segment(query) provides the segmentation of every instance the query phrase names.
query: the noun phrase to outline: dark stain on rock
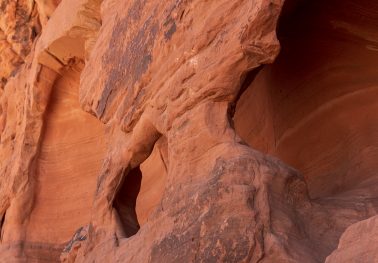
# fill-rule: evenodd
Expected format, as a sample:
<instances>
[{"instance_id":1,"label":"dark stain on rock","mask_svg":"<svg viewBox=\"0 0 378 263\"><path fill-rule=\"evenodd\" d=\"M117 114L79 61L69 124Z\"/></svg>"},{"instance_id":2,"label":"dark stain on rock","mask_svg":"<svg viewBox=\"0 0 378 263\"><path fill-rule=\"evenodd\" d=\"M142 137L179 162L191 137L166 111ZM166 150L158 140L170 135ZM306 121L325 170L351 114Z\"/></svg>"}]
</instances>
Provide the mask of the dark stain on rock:
<instances>
[{"instance_id":1,"label":"dark stain on rock","mask_svg":"<svg viewBox=\"0 0 378 263\"><path fill-rule=\"evenodd\" d=\"M30 23L31 17L28 13L25 6L22 5L17 3L15 14L16 18L17 17L15 26L14 31L15 29L16 34L12 36L12 40L17 43L21 44L20 56L24 58L30 53L30 43L33 39L33 34L32 29L29 25Z\"/></svg>"},{"instance_id":2,"label":"dark stain on rock","mask_svg":"<svg viewBox=\"0 0 378 263\"><path fill-rule=\"evenodd\" d=\"M88 227L88 226L84 227L81 227L76 231L71 239L66 245L63 250L63 252L68 252L70 251L72 247L75 242L79 242L83 241L87 239Z\"/></svg>"},{"instance_id":3,"label":"dark stain on rock","mask_svg":"<svg viewBox=\"0 0 378 263\"><path fill-rule=\"evenodd\" d=\"M127 92L126 96L128 99L127 103L129 107L133 101L135 93L133 89L135 84L147 70L152 60L152 50L159 27L155 19L155 11L143 24L141 21L142 12L146 1L135 1L130 8L126 17L118 22L113 31L107 51L103 57L103 65L112 65L107 71L109 74L104 85L104 90L98 104L96 111L97 116L102 117L106 109L106 105L114 99L122 88L126 88Z\"/></svg>"},{"instance_id":4,"label":"dark stain on rock","mask_svg":"<svg viewBox=\"0 0 378 263\"><path fill-rule=\"evenodd\" d=\"M174 2L174 3L167 11L167 13L165 21L163 24L164 29L165 27L164 37L166 41L170 40L177 29L176 21L173 19L172 15L173 11L177 10L182 5L183 1L182 0L178 0Z\"/></svg>"},{"instance_id":5,"label":"dark stain on rock","mask_svg":"<svg viewBox=\"0 0 378 263\"><path fill-rule=\"evenodd\" d=\"M0 5L0 9L1 11L5 11L7 5L9 4L9 0L3 0Z\"/></svg>"},{"instance_id":6,"label":"dark stain on rock","mask_svg":"<svg viewBox=\"0 0 378 263\"><path fill-rule=\"evenodd\" d=\"M183 196L176 192L170 194L171 202L175 204L180 204L179 199L192 200L197 200L194 202L188 202L178 207L170 207L168 211L168 215L175 219L176 227L161 240L156 242L152 248L151 257L151 262L248 262L249 252L254 248L254 237L255 233L250 228L253 223L254 218L239 218L240 215L226 214L222 205L218 205L212 200L220 200L224 194L233 194L227 191L230 186L228 178L242 173L241 169L245 168L250 161L248 158L228 159L218 158L204 189L198 192L195 199L193 193L189 195ZM236 178L232 184L240 185L245 180L240 180ZM246 176L246 180L249 182L254 173L250 171L251 174ZM223 219L217 222L213 222L215 218ZM245 196L246 201L249 196ZM178 198L174 201L172 198ZM226 219L227 224L224 223Z\"/></svg>"},{"instance_id":7,"label":"dark stain on rock","mask_svg":"<svg viewBox=\"0 0 378 263\"><path fill-rule=\"evenodd\" d=\"M4 85L4 87L7 81L7 79L3 77L1 77L0 84L0 89L2 85Z\"/></svg>"},{"instance_id":8,"label":"dark stain on rock","mask_svg":"<svg viewBox=\"0 0 378 263\"><path fill-rule=\"evenodd\" d=\"M164 33L165 39L166 40L170 40L172 36L176 31L176 24L172 19L172 22L170 28Z\"/></svg>"},{"instance_id":9,"label":"dark stain on rock","mask_svg":"<svg viewBox=\"0 0 378 263\"><path fill-rule=\"evenodd\" d=\"M178 231L168 234L164 239L159 242L157 242L155 246L153 246L151 253L151 262L193 262L195 255L197 246L198 248L197 242L192 242L192 235L199 236L200 230L198 226L187 231L183 234Z\"/></svg>"}]
</instances>

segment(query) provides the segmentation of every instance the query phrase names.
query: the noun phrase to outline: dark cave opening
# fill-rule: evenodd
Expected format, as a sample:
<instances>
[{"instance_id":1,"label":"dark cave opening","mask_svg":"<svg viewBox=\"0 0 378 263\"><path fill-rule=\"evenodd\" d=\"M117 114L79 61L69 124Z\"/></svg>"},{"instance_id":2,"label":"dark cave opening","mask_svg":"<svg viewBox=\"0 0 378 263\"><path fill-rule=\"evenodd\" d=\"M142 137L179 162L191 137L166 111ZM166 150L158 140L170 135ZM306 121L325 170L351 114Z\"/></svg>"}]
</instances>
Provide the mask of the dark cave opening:
<instances>
[{"instance_id":1,"label":"dark cave opening","mask_svg":"<svg viewBox=\"0 0 378 263\"><path fill-rule=\"evenodd\" d=\"M4 213L0 219L0 242L2 241L3 237L4 231L3 227L5 222L6 212L4 212Z\"/></svg>"},{"instance_id":2,"label":"dark cave opening","mask_svg":"<svg viewBox=\"0 0 378 263\"><path fill-rule=\"evenodd\" d=\"M281 51L274 63L264 66L241 95L237 102L234 118L235 130L242 139L254 148L277 157L298 170L304 175L312 198L318 198L336 195L352 190L358 185L363 189L368 181L374 180L375 171L378 167L376 162L378 139L378 128L371 124L377 120L378 103L373 98L377 96L378 70L378 38L375 33L378 22L378 3L371 0L338 0L324 1L289 0L285 2L277 28L277 35L281 45Z\"/></svg>"},{"instance_id":3,"label":"dark cave opening","mask_svg":"<svg viewBox=\"0 0 378 263\"><path fill-rule=\"evenodd\" d=\"M311 241L320 261L324 260L337 246L340 237L347 227L359 221L375 215L377 207L378 179L377 175L378 137L378 99L378 37L376 29L378 24L378 2L373 0L286 0L277 27L277 34L281 47L280 53L274 62L263 67L237 100L235 113L233 119L236 132L248 145L255 149L278 158L301 173L305 180L312 203L321 208L322 212L304 220ZM325 217L331 227L319 224Z\"/></svg>"},{"instance_id":4,"label":"dark cave opening","mask_svg":"<svg viewBox=\"0 0 378 263\"><path fill-rule=\"evenodd\" d=\"M116 210L118 214L122 228L123 235L128 238L134 235L139 231L140 227L136 211L136 202L138 195L140 191L142 179L142 173L139 166L127 172L126 170L127 175L124 175L125 177L123 182L115 197L113 204L113 206Z\"/></svg>"}]
</instances>

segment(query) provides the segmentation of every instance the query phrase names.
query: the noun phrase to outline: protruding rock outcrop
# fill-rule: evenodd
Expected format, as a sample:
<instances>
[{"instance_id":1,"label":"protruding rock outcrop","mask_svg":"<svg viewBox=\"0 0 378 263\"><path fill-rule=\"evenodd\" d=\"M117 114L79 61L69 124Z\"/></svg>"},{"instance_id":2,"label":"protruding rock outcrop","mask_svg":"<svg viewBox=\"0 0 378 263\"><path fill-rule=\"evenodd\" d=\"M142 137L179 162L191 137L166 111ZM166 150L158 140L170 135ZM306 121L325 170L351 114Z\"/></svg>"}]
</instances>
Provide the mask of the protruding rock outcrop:
<instances>
[{"instance_id":1,"label":"protruding rock outcrop","mask_svg":"<svg viewBox=\"0 0 378 263\"><path fill-rule=\"evenodd\" d=\"M0 78L0 262L331 262L374 262L377 256L375 246L378 178L376 174L378 138L376 89L378 5L372 0L294 1L267 0L215 1L189 0L146 1L88 0L12 1L0 0Z\"/></svg>"}]
</instances>

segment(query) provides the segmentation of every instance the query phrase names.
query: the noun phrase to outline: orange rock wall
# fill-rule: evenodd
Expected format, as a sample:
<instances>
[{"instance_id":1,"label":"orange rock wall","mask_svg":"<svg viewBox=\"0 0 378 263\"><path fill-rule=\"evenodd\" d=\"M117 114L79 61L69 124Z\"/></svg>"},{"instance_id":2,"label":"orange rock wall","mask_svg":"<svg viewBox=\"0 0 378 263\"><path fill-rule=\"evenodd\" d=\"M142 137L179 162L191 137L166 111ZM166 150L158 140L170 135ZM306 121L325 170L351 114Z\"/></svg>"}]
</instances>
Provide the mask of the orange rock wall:
<instances>
[{"instance_id":1,"label":"orange rock wall","mask_svg":"<svg viewBox=\"0 0 378 263\"><path fill-rule=\"evenodd\" d=\"M372 124L378 122L378 103L376 99L378 90L378 53L375 47L378 42L373 33L378 23L377 6L373 1L350 1L333 1L325 5L321 0L316 3L302 4L295 13L283 18L279 32L282 48L280 55L274 63L266 67L259 73L238 102L235 117L235 127L239 135L253 147L267 153L277 156L303 173L308 184L311 196L316 197L328 196L352 189L359 185L363 186L376 177L378 149L378 127Z\"/></svg>"},{"instance_id":2,"label":"orange rock wall","mask_svg":"<svg viewBox=\"0 0 378 263\"><path fill-rule=\"evenodd\" d=\"M162 1L74 0L30 0L14 1L0 0L0 262L301 262L375 262L377 258L375 236L377 225L377 168L378 142L377 113L377 45L378 5L372 0L286 0L231 1L173 0Z\"/></svg>"},{"instance_id":3,"label":"orange rock wall","mask_svg":"<svg viewBox=\"0 0 378 263\"><path fill-rule=\"evenodd\" d=\"M42 133L41 144L36 162L36 191L33 208L27 230L27 240L33 242L39 242L57 244L64 244L80 226L87 224L90 219L90 210L96 187L96 178L104 158L105 147L104 128L103 124L89 114L81 111L78 101L78 91L81 68L73 68L64 72L62 76L55 81L53 87L44 121L44 127Z\"/></svg>"},{"instance_id":4,"label":"orange rock wall","mask_svg":"<svg viewBox=\"0 0 378 263\"><path fill-rule=\"evenodd\" d=\"M7 0L0 0L0 66L0 87L2 90L9 77L16 74L17 70L24 61L31 49L32 42L34 41L41 29L39 22L37 7L34 0L11 1Z\"/></svg>"}]
</instances>

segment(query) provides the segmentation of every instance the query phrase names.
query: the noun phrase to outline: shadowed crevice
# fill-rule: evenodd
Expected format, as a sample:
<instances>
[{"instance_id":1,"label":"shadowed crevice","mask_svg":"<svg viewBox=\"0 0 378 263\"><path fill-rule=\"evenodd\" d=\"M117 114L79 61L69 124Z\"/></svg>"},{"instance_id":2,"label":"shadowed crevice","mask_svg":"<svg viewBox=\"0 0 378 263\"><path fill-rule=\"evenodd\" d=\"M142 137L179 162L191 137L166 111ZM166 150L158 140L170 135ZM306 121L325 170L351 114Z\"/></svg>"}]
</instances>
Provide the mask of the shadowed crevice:
<instances>
[{"instance_id":1,"label":"shadowed crevice","mask_svg":"<svg viewBox=\"0 0 378 263\"><path fill-rule=\"evenodd\" d=\"M231 125L233 126L233 118L235 114L236 108L236 106L239 100L247 89L252 83L255 79L258 74L264 66L262 65L249 71L242 75L241 79L241 83L239 91L234 101L230 106L228 112L229 120Z\"/></svg>"},{"instance_id":2,"label":"shadowed crevice","mask_svg":"<svg viewBox=\"0 0 378 263\"><path fill-rule=\"evenodd\" d=\"M139 166L130 171L125 177L124 181L121 186L116 196L114 201L113 206L116 210L119 216L123 232L126 237L130 237L136 234L140 228L136 212L136 200L140 190L142 177L142 173Z\"/></svg>"},{"instance_id":3,"label":"shadowed crevice","mask_svg":"<svg viewBox=\"0 0 378 263\"><path fill-rule=\"evenodd\" d=\"M2 242L4 232L3 234L3 227L5 220L6 214L6 210L3 215L0 219L0 242Z\"/></svg>"}]
</instances>

